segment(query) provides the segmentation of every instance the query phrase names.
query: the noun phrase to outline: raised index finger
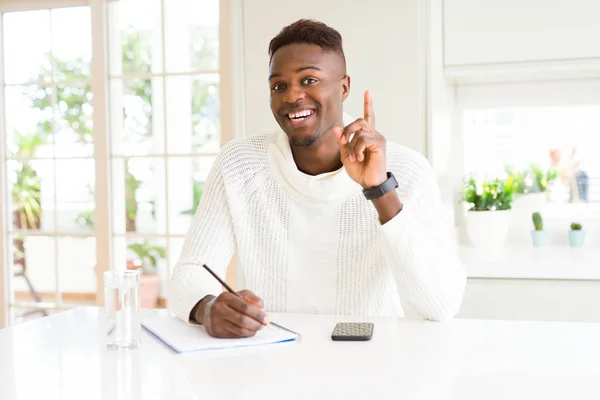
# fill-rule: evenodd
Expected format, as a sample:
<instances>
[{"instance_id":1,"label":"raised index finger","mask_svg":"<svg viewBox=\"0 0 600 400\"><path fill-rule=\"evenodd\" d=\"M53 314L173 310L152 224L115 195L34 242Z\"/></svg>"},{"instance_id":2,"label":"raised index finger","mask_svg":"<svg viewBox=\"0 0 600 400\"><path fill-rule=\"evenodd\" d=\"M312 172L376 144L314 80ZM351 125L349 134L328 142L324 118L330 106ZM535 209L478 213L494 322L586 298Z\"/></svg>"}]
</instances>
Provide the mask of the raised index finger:
<instances>
[{"instance_id":1,"label":"raised index finger","mask_svg":"<svg viewBox=\"0 0 600 400\"><path fill-rule=\"evenodd\" d=\"M373 128L375 124L375 116L373 110L373 106L371 94L369 90L366 90L364 94L364 118Z\"/></svg>"}]
</instances>

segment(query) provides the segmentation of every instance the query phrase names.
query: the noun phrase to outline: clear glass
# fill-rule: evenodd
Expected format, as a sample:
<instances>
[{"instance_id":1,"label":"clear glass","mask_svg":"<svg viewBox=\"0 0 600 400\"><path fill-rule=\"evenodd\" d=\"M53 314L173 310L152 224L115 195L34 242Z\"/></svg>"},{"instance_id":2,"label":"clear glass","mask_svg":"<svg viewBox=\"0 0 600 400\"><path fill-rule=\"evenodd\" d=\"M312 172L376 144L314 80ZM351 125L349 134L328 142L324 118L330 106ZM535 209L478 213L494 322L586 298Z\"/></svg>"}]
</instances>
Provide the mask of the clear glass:
<instances>
[{"instance_id":1,"label":"clear glass","mask_svg":"<svg viewBox=\"0 0 600 400\"><path fill-rule=\"evenodd\" d=\"M5 88L5 95L7 154L11 156L28 157L52 157L54 152L51 139L53 112L52 105L53 89L49 87L40 87L36 85L29 86L13 86Z\"/></svg>"},{"instance_id":2,"label":"clear glass","mask_svg":"<svg viewBox=\"0 0 600 400\"><path fill-rule=\"evenodd\" d=\"M36 160L22 161L8 160L7 165L7 172L8 192L10 196L9 209L12 222L11 230L21 230L51 232L55 230L55 204L54 200L55 186L55 168L52 160Z\"/></svg>"},{"instance_id":3,"label":"clear glass","mask_svg":"<svg viewBox=\"0 0 600 400\"><path fill-rule=\"evenodd\" d=\"M105 308L106 318L106 342L108 347L117 348L135 348L140 344L141 336L140 305L140 297L139 295L141 270L124 270L120 271L104 271Z\"/></svg>"},{"instance_id":4,"label":"clear glass","mask_svg":"<svg viewBox=\"0 0 600 400\"><path fill-rule=\"evenodd\" d=\"M135 158L131 159L114 159L112 163L113 217L113 229L115 234L138 233L166 234L166 199L164 193L166 193L165 180L165 163L163 159L151 158Z\"/></svg>"},{"instance_id":5,"label":"clear glass","mask_svg":"<svg viewBox=\"0 0 600 400\"><path fill-rule=\"evenodd\" d=\"M219 74L207 74L199 76L179 76L166 78L166 117L168 122L166 138L168 154L186 154L199 152L218 153L220 146L220 123Z\"/></svg>"},{"instance_id":6,"label":"clear glass","mask_svg":"<svg viewBox=\"0 0 600 400\"><path fill-rule=\"evenodd\" d=\"M168 159L168 188L166 192L168 196L169 216L169 230L170 234L174 234L185 235L189 228L193 217L197 209L204 190L204 183L214 163L215 157L177 157Z\"/></svg>"},{"instance_id":7,"label":"clear glass","mask_svg":"<svg viewBox=\"0 0 600 400\"><path fill-rule=\"evenodd\" d=\"M92 99L91 84L83 84L59 85L56 90L57 96L56 101L54 126L55 130L54 137L55 154L56 158L64 158L93 156L93 122L92 118L93 110L91 103Z\"/></svg>"},{"instance_id":8,"label":"clear glass","mask_svg":"<svg viewBox=\"0 0 600 400\"><path fill-rule=\"evenodd\" d=\"M164 126L164 94L162 78L135 79L124 81L120 79L112 79L110 84L111 134L111 154L124 155L145 156L151 154L163 154L165 149Z\"/></svg>"},{"instance_id":9,"label":"clear glass","mask_svg":"<svg viewBox=\"0 0 600 400\"><path fill-rule=\"evenodd\" d=\"M51 45L51 28L50 11L46 10L6 13L3 17L4 75L6 83L20 83L43 80L47 82L51 80L52 66L50 55ZM76 40L79 35L71 35L71 41Z\"/></svg>"},{"instance_id":10,"label":"clear glass","mask_svg":"<svg viewBox=\"0 0 600 400\"><path fill-rule=\"evenodd\" d=\"M111 75L121 75L125 73L162 73L162 47L161 0L124 0L115 2L109 2L108 9L109 28L110 34L108 35L110 52L109 67Z\"/></svg>"},{"instance_id":11,"label":"clear glass","mask_svg":"<svg viewBox=\"0 0 600 400\"><path fill-rule=\"evenodd\" d=\"M195 70L214 71L219 68L219 0L206 0L202 1L192 0L171 0L164 2L164 14L165 28L164 32L165 50L165 64L167 72L186 72Z\"/></svg>"},{"instance_id":12,"label":"clear glass","mask_svg":"<svg viewBox=\"0 0 600 400\"><path fill-rule=\"evenodd\" d=\"M56 182L56 218L57 230L64 232L93 232L94 228L95 198L94 200L95 176L95 163L93 159L80 159L76 160L56 160L55 164Z\"/></svg>"},{"instance_id":13,"label":"clear glass","mask_svg":"<svg viewBox=\"0 0 600 400\"><path fill-rule=\"evenodd\" d=\"M55 81L62 81L76 78L83 79L91 77L90 66L92 49L91 30L91 13L89 7L65 7L51 10L52 48L52 53L54 60L54 71L53 75Z\"/></svg>"}]
</instances>

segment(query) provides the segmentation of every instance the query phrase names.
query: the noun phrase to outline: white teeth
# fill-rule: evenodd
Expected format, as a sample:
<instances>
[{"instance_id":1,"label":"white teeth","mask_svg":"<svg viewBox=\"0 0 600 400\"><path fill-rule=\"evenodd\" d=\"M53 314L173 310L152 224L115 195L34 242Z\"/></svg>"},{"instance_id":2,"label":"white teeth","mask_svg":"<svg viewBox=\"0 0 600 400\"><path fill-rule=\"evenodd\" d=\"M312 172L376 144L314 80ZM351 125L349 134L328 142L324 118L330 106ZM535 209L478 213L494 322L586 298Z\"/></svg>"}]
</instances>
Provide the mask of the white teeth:
<instances>
[{"instance_id":1,"label":"white teeth","mask_svg":"<svg viewBox=\"0 0 600 400\"><path fill-rule=\"evenodd\" d=\"M292 119L294 118L298 118L307 117L313 114L313 111L311 110L304 110L294 113L292 113L288 114L288 118Z\"/></svg>"}]
</instances>

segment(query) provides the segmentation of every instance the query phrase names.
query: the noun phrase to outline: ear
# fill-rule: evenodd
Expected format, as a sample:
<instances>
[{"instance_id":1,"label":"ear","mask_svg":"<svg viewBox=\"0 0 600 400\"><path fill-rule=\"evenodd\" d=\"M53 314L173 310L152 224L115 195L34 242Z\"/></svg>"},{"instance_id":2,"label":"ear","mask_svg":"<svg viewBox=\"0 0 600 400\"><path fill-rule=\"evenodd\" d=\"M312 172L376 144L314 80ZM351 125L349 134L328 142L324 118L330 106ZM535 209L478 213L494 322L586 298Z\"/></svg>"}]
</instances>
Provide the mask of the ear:
<instances>
[{"instance_id":1,"label":"ear","mask_svg":"<svg viewBox=\"0 0 600 400\"><path fill-rule=\"evenodd\" d=\"M351 81L350 76L346 75L342 78L342 83L341 87L342 91L342 101L346 100L349 94Z\"/></svg>"}]
</instances>

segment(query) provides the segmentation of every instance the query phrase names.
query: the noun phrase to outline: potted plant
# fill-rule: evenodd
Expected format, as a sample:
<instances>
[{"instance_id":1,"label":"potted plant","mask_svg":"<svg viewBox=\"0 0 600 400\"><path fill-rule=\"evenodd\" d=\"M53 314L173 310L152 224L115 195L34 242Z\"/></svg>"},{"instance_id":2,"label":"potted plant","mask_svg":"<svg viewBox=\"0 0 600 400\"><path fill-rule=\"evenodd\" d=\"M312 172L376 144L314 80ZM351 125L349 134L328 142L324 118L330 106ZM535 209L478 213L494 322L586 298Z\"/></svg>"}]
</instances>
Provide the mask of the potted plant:
<instances>
[{"instance_id":1,"label":"potted plant","mask_svg":"<svg viewBox=\"0 0 600 400\"><path fill-rule=\"evenodd\" d=\"M140 306L146 308L152 308L156 307L160 291L160 279L157 273L157 266L158 260L164 259L166 255L164 247L150 244L147 240L140 243L132 243L127 247L135 254L136 258L128 260L127 265L128 270L142 268L142 273L140 281Z\"/></svg>"},{"instance_id":2,"label":"potted plant","mask_svg":"<svg viewBox=\"0 0 600 400\"><path fill-rule=\"evenodd\" d=\"M511 220L511 205L513 192L512 181L510 177L505 180L497 178L479 183L471 176L463 188L463 200L467 205L467 234L472 244L482 246L500 246L504 244L506 240Z\"/></svg>"},{"instance_id":3,"label":"potted plant","mask_svg":"<svg viewBox=\"0 0 600 400\"><path fill-rule=\"evenodd\" d=\"M531 233L532 242L534 247L545 247L547 244L547 235L543 228L543 220L541 215L538 211L532 214L532 221L534 225L534 229Z\"/></svg>"},{"instance_id":4,"label":"potted plant","mask_svg":"<svg viewBox=\"0 0 600 400\"><path fill-rule=\"evenodd\" d=\"M582 247L584 243L585 236L585 232L586 231L582 230L582 225L578 223L572 223L570 226L569 237L569 241L571 246L574 247Z\"/></svg>"}]
</instances>

